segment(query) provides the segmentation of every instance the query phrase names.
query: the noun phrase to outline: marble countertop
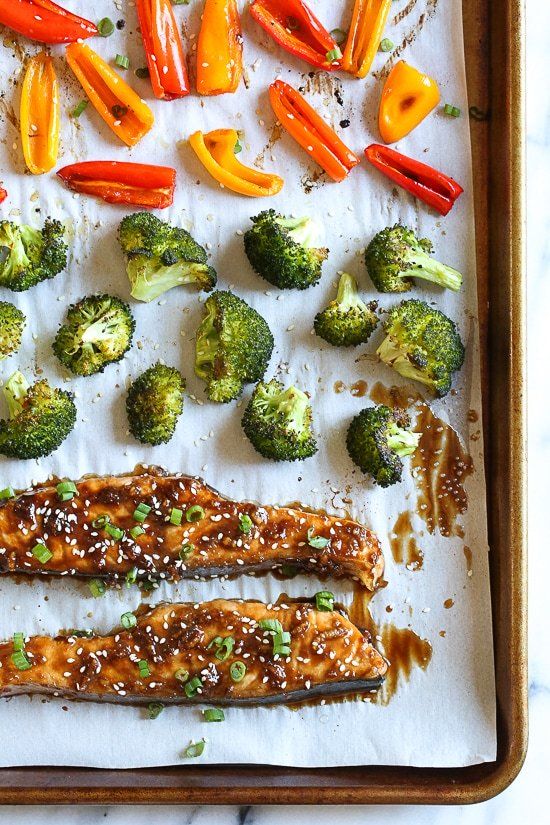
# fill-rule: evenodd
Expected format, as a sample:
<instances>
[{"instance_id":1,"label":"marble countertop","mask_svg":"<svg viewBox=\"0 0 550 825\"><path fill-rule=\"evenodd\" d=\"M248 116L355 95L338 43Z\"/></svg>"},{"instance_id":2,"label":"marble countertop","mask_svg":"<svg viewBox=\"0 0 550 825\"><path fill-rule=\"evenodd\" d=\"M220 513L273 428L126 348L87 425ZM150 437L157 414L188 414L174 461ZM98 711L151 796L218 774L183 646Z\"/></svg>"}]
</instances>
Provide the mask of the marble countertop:
<instances>
[{"instance_id":1,"label":"marble countertop","mask_svg":"<svg viewBox=\"0 0 550 825\"><path fill-rule=\"evenodd\" d=\"M550 646L541 630L548 621L548 598L545 585L550 579L550 554L546 551L548 540L544 518L547 507L546 486L541 483L550 464L550 420L547 414L550 396L547 382L540 380L540 360L532 357L529 394L530 472L529 507L530 557L530 747L525 767L509 789L492 801L472 807L374 807L320 808L316 807L284 808L252 807L194 807L48 808L0 807L0 823L8 825L90 825L104 822L112 825L145 825L155 821L170 825L321 825L357 825L372 821L375 825L410 823L421 825L515 825L528 814L532 822L541 823L548 817L546 797L539 792L547 783L547 768L550 758ZM529 346L531 353L541 352L546 346L550 297L550 212L547 208L547 185L550 178L550 87L541 81L544 66L550 69L546 34L550 31L550 6L546 0L532 0L528 5L527 36L528 122L528 286Z\"/></svg>"}]
</instances>

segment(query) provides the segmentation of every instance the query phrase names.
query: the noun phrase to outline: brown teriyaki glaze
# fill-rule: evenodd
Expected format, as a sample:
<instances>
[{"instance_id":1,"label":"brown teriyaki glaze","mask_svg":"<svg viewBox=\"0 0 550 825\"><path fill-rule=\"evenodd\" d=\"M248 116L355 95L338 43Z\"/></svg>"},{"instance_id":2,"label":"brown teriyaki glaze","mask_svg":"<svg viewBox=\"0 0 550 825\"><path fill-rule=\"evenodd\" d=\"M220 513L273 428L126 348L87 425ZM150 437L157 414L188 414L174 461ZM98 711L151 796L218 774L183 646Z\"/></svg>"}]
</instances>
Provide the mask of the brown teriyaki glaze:
<instances>
[{"instance_id":1,"label":"brown teriyaki glaze","mask_svg":"<svg viewBox=\"0 0 550 825\"><path fill-rule=\"evenodd\" d=\"M409 511L404 511L398 517L389 536L392 553L394 561L399 564L403 564L410 570L416 571L421 569L423 565L424 555L417 543L411 520L411 515Z\"/></svg>"},{"instance_id":2,"label":"brown teriyaki glaze","mask_svg":"<svg viewBox=\"0 0 550 825\"><path fill-rule=\"evenodd\" d=\"M352 384L350 388L350 392L352 396L361 398L365 396L367 392L368 388L367 383L363 380L359 380Z\"/></svg>"}]
</instances>

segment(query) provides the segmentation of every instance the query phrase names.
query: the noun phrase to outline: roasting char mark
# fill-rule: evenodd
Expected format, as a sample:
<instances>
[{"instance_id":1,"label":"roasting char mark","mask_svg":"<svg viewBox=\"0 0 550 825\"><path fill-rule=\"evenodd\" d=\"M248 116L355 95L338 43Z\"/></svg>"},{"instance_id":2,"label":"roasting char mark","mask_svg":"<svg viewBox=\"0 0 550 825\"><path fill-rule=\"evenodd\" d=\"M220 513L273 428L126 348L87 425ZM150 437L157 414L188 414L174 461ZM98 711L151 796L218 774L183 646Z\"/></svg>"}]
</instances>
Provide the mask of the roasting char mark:
<instances>
[{"instance_id":1,"label":"roasting char mark","mask_svg":"<svg viewBox=\"0 0 550 825\"><path fill-rule=\"evenodd\" d=\"M248 502L235 502L222 496L199 479L185 476L144 473L140 475L85 478L77 483L78 493L72 500L61 502L53 485L24 492L0 506L0 572L104 577L117 580L136 567L138 578L196 578L242 573L294 564L300 569L341 577L355 578L372 591L383 574L384 561L378 538L364 526L356 522L292 508L263 506ZM129 531L137 524L132 515L140 502L152 507L144 523L145 532L134 540ZM93 527L92 522L106 513L112 524L124 530L124 538L114 541L104 529ZM31 552L37 543L43 543L54 556L43 564ZM185 513L194 504L204 509L205 517L193 523L186 522ZM324 548L316 549L308 543L308 533L330 540ZM182 509L184 515L180 526L168 522L172 508ZM195 549L189 558L180 559L180 549L184 543L192 543ZM253 525L247 535L242 529L242 516L249 516Z\"/></svg>"},{"instance_id":2,"label":"roasting char mark","mask_svg":"<svg viewBox=\"0 0 550 825\"><path fill-rule=\"evenodd\" d=\"M47 693L64 697L123 703L147 703L153 701L176 704L211 703L235 705L289 703L318 696L375 690L383 681L388 665L371 643L369 633L361 631L341 612L319 612L311 603L300 601L268 605L251 601L221 599L199 604L165 603L143 609L138 615L136 626L128 630L120 629L109 635L85 638L70 636L47 637L35 636L25 640L25 654L33 667L18 671L11 660L12 642L0 645L0 697L28 693ZM282 657L273 653L273 636L258 626L264 619L278 619L284 630L290 632L290 656ZM182 669L202 681L196 696L186 697L184 686L174 675ZM234 638L234 646L228 658L223 662L215 656L215 647L209 645L217 636ZM236 683L231 677L229 668L238 661L246 665L245 677ZM139 661L147 662L150 676L140 674Z\"/></svg>"}]
</instances>

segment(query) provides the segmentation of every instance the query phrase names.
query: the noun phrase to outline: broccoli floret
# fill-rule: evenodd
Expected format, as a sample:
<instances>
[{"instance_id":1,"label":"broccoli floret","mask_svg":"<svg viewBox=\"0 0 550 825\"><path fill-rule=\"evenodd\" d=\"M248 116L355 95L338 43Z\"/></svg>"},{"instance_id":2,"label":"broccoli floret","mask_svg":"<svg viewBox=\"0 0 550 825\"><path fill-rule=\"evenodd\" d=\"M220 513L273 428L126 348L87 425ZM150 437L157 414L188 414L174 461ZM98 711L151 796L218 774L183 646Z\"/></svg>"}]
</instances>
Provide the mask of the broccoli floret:
<instances>
[{"instance_id":1,"label":"broccoli floret","mask_svg":"<svg viewBox=\"0 0 550 825\"><path fill-rule=\"evenodd\" d=\"M419 300L407 300L391 309L383 326L387 335L376 352L382 361L391 366L402 376L421 382L432 390L438 396L445 396L451 388L452 373L460 369L464 360L464 348L455 323L440 311Z\"/></svg>"},{"instance_id":2,"label":"broccoli floret","mask_svg":"<svg viewBox=\"0 0 550 825\"><path fill-rule=\"evenodd\" d=\"M130 432L140 443L155 445L168 442L172 437L183 408L185 381L177 369L157 362L134 380L128 390L126 405Z\"/></svg>"},{"instance_id":3,"label":"broccoli floret","mask_svg":"<svg viewBox=\"0 0 550 825\"><path fill-rule=\"evenodd\" d=\"M245 252L254 270L267 281L281 289L305 289L319 281L322 265L328 254L328 249L317 246L319 231L316 222L308 217L297 219L283 217L271 209L251 218L253 225L244 235Z\"/></svg>"},{"instance_id":4,"label":"broccoli floret","mask_svg":"<svg viewBox=\"0 0 550 825\"><path fill-rule=\"evenodd\" d=\"M316 315L314 322L315 333L334 346L355 346L366 342L375 329L379 320L374 310L376 305L372 303L368 306L360 299L356 280L349 274L343 273L340 278L336 299L330 302L326 308Z\"/></svg>"},{"instance_id":5,"label":"broccoli floret","mask_svg":"<svg viewBox=\"0 0 550 825\"><path fill-rule=\"evenodd\" d=\"M51 387L46 380L40 380L30 387L24 376L19 372L15 372L3 388L3 393L7 402L9 411L9 419L0 421L0 453L6 456L22 459L40 458L48 455L60 446L73 429L76 419L76 409L72 394L63 390Z\"/></svg>"},{"instance_id":6,"label":"broccoli floret","mask_svg":"<svg viewBox=\"0 0 550 825\"><path fill-rule=\"evenodd\" d=\"M199 290L211 291L215 286L217 279L215 270L207 264L207 254L204 248L198 244L186 230L172 226L146 211L125 216L119 227L119 242L127 258L127 271L131 286L131 295L137 300L148 302L152 301L171 288L185 284L195 284Z\"/></svg>"},{"instance_id":7,"label":"broccoli floret","mask_svg":"<svg viewBox=\"0 0 550 825\"><path fill-rule=\"evenodd\" d=\"M309 398L304 392L293 386L285 390L281 382L273 379L267 383L260 382L256 387L242 419L242 425L245 433L256 450L264 457L278 461L292 461L305 459L317 453L316 440L312 432L312 410Z\"/></svg>"},{"instance_id":8,"label":"broccoli floret","mask_svg":"<svg viewBox=\"0 0 550 825\"><path fill-rule=\"evenodd\" d=\"M227 291L217 291L205 301L206 314L197 331L195 370L196 375L207 383L207 393L210 400L225 403L237 398L241 393L245 384L255 382L263 378L271 356L274 344L273 336L265 320L243 300Z\"/></svg>"},{"instance_id":9,"label":"broccoli floret","mask_svg":"<svg viewBox=\"0 0 550 825\"><path fill-rule=\"evenodd\" d=\"M388 293L398 293L410 291L414 284L413 277L429 281L456 291L460 290L462 283L462 276L460 272L434 259L431 255L433 248L429 239L418 239L412 229L397 224L386 228L376 234L367 247L365 254L365 261L370 278L378 291Z\"/></svg>"},{"instance_id":10,"label":"broccoli floret","mask_svg":"<svg viewBox=\"0 0 550 825\"><path fill-rule=\"evenodd\" d=\"M129 306L117 297L104 294L85 297L68 308L66 323L61 326L52 345L54 353L63 365L76 375L87 376L103 371L107 365L121 360L131 345L135 324Z\"/></svg>"},{"instance_id":11,"label":"broccoli floret","mask_svg":"<svg viewBox=\"0 0 550 825\"><path fill-rule=\"evenodd\" d=\"M4 302L0 301L0 360L4 359L14 353L19 349L26 320L25 316L22 311L9 302Z\"/></svg>"},{"instance_id":12,"label":"broccoli floret","mask_svg":"<svg viewBox=\"0 0 550 825\"><path fill-rule=\"evenodd\" d=\"M410 419L406 412L398 409L393 410L383 405L364 409L352 419L347 435L347 448L352 461L366 474L371 475L375 482L382 487L387 487L401 480L403 466L400 458L413 453L418 446L420 434L409 431Z\"/></svg>"},{"instance_id":13,"label":"broccoli floret","mask_svg":"<svg viewBox=\"0 0 550 825\"><path fill-rule=\"evenodd\" d=\"M52 278L64 269L67 263L67 246L63 240L64 230L61 222L47 218L42 231L23 224L19 225L9 221L0 221L0 286L18 292L27 290L44 280Z\"/></svg>"}]
</instances>

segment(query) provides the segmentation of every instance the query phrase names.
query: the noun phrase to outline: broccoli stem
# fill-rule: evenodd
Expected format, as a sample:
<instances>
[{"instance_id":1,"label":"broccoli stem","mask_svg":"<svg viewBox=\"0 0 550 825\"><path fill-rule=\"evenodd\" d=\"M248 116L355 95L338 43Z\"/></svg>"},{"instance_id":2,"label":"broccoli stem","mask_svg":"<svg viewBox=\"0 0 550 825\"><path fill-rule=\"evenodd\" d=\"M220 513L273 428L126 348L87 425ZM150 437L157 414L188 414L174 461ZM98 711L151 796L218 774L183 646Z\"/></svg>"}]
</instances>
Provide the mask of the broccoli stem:
<instances>
[{"instance_id":1,"label":"broccoli stem","mask_svg":"<svg viewBox=\"0 0 550 825\"><path fill-rule=\"evenodd\" d=\"M390 449L400 457L408 456L416 450L419 442L420 434L409 431L399 427L396 423L392 422L388 428L388 445Z\"/></svg>"},{"instance_id":2,"label":"broccoli stem","mask_svg":"<svg viewBox=\"0 0 550 825\"><path fill-rule=\"evenodd\" d=\"M276 221L280 226L289 230L288 233L294 242L308 248L316 248L318 239L318 228L316 223L309 217L301 218L277 218Z\"/></svg>"},{"instance_id":3,"label":"broccoli stem","mask_svg":"<svg viewBox=\"0 0 550 825\"><path fill-rule=\"evenodd\" d=\"M433 383L426 375L423 371L413 365L406 354L397 347L391 336L387 336L378 349L377 353L381 360L389 366L393 368L397 373L406 378L417 381L429 387L433 387Z\"/></svg>"},{"instance_id":4,"label":"broccoli stem","mask_svg":"<svg viewBox=\"0 0 550 825\"><path fill-rule=\"evenodd\" d=\"M284 418L288 429L298 433L302 432L307 425L309 398L305 393L293 386L281 392L263 399L267 402L267 414L279 419Z\"/></svg>"},{"instance_id":5,"label":"broccoli stem","mask_svg":"<svg viewBox=\"0 0 550 825\"><path fill-rule=\"evenodd\" d=\"M214 326L214 322L216 311L214 307L201 323L197 333L197 340L195 364L195 374L200 378L207 381L211 377L213 364L217 354L219 346L219 335Z\"/></svg>"},{"instance_id":6,"label":"broccoli stem","mask_svg":"<svg viewBox=\"0 0 550 825\"><path fill-rule=\"evenodd\" d=\"M462 274L457 270L438 261L428 254L420 249L415 249L414 251L406 252L403 256L406 263L411 266L400 273L400 278L405 278L410 277L423 279L458 292L462 284Z\"/></svg>"},{"instance_id":7,"label":"broccoli stem","mask_svg":"<svg viewBox=\"0 0 550 825\"><path fill-rule=\"evenodd\" d=\"M344 271L340 278L338 286L336 300L340 306L341 310L345 312L358 307L366 311L370 311L364 303L359 297L358 287L357 282L354 277Z\"/></svg>"},{"instance_id":8,"label":"broccoli stem","mask_svg":"<svg viewBox=\"0 0 550 825\"><path fill-rule=\"evenodd\" d=\"M21 413L23 406L23 402L26 396L30 386L21 372L16 371L8 380L3 388L3 393L7 403L11 420Z\"/></svg>"}]
</instances>

